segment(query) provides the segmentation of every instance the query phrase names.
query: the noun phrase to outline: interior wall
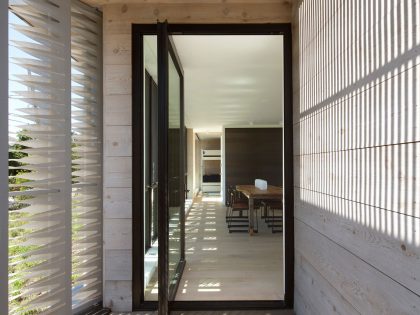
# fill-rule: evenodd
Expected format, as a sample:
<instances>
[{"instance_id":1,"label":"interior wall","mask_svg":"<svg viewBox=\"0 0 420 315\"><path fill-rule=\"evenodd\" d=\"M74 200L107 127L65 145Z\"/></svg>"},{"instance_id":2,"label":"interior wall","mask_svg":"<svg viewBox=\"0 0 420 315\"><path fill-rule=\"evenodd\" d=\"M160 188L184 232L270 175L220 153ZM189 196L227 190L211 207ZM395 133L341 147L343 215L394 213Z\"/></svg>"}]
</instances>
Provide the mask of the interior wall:
<instances>
[{"instance_id":1,"label":"interior wall","mask_svg":"<svg viewBox=\"0 0 420 315\"><path fill-rule=\"evenodd\" d=\"M214 139L200 139L200 149L198 153L198 163L200 170L198 178L198 186L200 190L201 188L202 176L204 175L221 174L221 166L220 161L208 161L207 160L203 168L201 150L221 150L221 138L216 138Z\"/></svg>"},{"instance_id":2,"label":"interior wall","mask_svg":"<svg viewBox=\"0 0 420 315\"><path fill-rule=\"evenodd\" d=\"M203 175L208 175L221 174L221 165L220 160L208 160L204 162L206 163L205 164L203 168Z\"/></svg>"},{"instance_id":3,"label":"interior wall","mask_svg":"<svg viewBox=\"0 0 420 315\"><path fill-rule=\"evenodd\" d=\"M283 186L283 128L225 128L224 135L225 149L225 166L224 170L225 174L225 187L235 186L241 184L253 185L256 179L266 179L269 185ZM224 196L227 198L227 188Z\"/></svg>"},{"instance_id":4,"label":"interior wall","mask_svg":"<svg viewBox=\"0 0 420 315\"><path fill-rule=\"evenodd\" d=\"M201 148L201 150L221 150L221 142L220 138L215 138L217 139L206 139L200 140Z\"/></svg>"},{"instance_id":5,"label":"interior wall","mask_svg":"<svg viewBox=\"0 0 420 315\"><path fill-rule=\"evenodd\" d=\"M297 314L420 314L420 131L420 96L420 0L354 1L303 0L296 3L293 15L294 61L295 249L295 309Z\"/></svg>"},{"instance_id":6,"label":"interior wall","mask_svg":"<svg viewBox=\"0 0 420 315\"><path fill-rule=\"evenodd\" d=\"M90 2L102 4L104 27L104 163L104 306L109 307L114 311L130 311L132 307L132 214L131 206L132 196L132 171L131 158L132 154L131 109L131 91L132 87L131 62L131 23L154 23L158 20L163 21L167 19L169 23L291 23L291 0L249 0L241 2L190 1L186 4L181 1L170 3L154 2L118 4L93 0Z\"/></svg>"}]
</instances>

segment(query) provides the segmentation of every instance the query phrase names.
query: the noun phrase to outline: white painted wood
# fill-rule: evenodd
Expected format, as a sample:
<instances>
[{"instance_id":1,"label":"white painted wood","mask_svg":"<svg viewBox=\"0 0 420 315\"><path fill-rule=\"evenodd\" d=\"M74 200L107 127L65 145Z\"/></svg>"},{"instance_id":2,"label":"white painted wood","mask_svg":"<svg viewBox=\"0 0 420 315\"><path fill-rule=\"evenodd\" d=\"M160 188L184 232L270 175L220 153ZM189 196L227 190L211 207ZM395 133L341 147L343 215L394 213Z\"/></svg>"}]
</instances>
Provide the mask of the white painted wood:
<instances>
[{"instance_id":1,"label":"white painted wood","mask_svg":"<svg viewBox=\"0 0 420 315\"><path fill-rule=\"evenodd\" d=\"M104 199L104 218L108 219L112 219L114 218L118 219L125 218L132 218L132 192L131 188L104 188L103 201Z\"/></svg>"},{"instance_id":2,"label":"white painted wood","mask_svg":"<svg viewBox=\"0 0 420 315\"><path fill-rule=\"evenodd\" d=\"M105 261L104 268L104 277L108 280L132 280L132 250L122 250L108 249L104 251L104 257Z\"/></svg>"},{"instance_id":3,"label":"white painted wood","mask_svg":"<svg viewBox=\"0 0 420 315\"><path fill-rule=\"evenodd\" d=\"M132 126L112 126L108 125L104 130L104 155L108 157L128 157L132 156Z\"/></svg>"},{"instance_id":4,"label":"white painted wood","mask_svg":"<svg viewBox=\"0 0 420 315\"><path fill-rule=\"evenodd\" d=\"M8 226L8 152L8 61L8 2L3 0L0 4L0 28L1 32L0 39L0 205L1 203L0 212L0 283L3 283L0 287L0 313L4 314L8 314Z\"/></svg>"},{"instance_id":5,"label":"white painted wood","mask_svg":"<svg viewBox=\"0 0 420 315\"><path fill-rule=\"evenodd\" d=\"M123 249L130 250L132 247L132 223L131 219L108 219L104 218L104 229L103 233L104 237L104 250L115 249Z\"/></svg>"}]
</instances>

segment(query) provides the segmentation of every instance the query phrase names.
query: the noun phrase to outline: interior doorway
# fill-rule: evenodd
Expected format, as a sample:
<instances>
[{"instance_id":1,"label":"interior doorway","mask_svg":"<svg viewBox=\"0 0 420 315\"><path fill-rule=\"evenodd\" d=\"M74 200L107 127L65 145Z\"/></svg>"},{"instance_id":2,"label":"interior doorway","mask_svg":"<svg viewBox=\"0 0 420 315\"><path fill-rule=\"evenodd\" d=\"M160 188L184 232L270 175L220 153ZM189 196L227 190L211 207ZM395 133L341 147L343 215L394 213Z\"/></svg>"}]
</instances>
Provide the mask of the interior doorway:
<instances>
[{"instance_id":1,"label":"interior doorway","mask_svg":"<svg viewBox=\"0 0 420 315\"><path fill-rule=\"evenodd\" d=\"M135 25L133 35L133 139L138 139L133 145L139 151L133 150L133 163L139 163L142 171L142 175L136 186L142 198L138 198L133 207L133 229L135 244L140 245L134 251L134 264L140 268L134 268L134 278L133 297L134 309L152 309L161 303L162 276L164 272L169 290L166 299L172 309L200 308L205 304L207 308L278 308L291 306L293 291L293 223L292 164L292 153L291 81L290 46L290 25L230 26L212 26L206 25L193 27L189 25L166 25L168 33L177 34L166 42L171 46L165 73L159 70L159 36L156 37L156 26ZM221 284L209 276L204 276L210 281L198 283L195 292L202 292L207 294L190 295L186 298L181 297L195 285L191 283L193 278L185 279L188 270L188 255L195 255L187 240L194 240L194 224L200 219L204 229L199 237L203 242L201 252L218 251L209 242L227 242L214 233L207 234L218 219L225 219L225 206L228 202L224 155L226 151L226 129L245 129L244 125L224 123L220 139L219 162L220 175L216 173L214 164L210 167L212 174L206 174L206 168L200 162L200 189L191 193L195 199L191 206L187 206L187 215L181 205L189 195L186 150L180 149L187 147L186 139L188 135L183 118L184 84L183 53L175 36L185 38L194 34L211 35L236 36L281 36L284 43L284 51L279 51L279 59L285 79L276 82L283 94L284 105L281 111L283 117L275 121L249 121L245 128L256 129L281 128L283 137L280 142L284 151L281 180L284 195L283 204L282 234L279 242L282 256L278 258L278 271L282 271L281 288L276 296L267 294L259 295L229 295L235 288L221 288ZM153 191L153 167L153 148L148 147L153 141L153 123L148 125L147 116L152 122L153 112L152 106L147 110L147 104L152 104L153 91L145 86L155 85L159 89L161 84L166 84L167 98L167 144L173 143L172 155L166 150L167 161L178 168L178 175L171 174L169 164L164 169L169 184L166 193L166 213L168 225L163 230L158 222L158 238L153 238L153 218L162 214L163 208L154 209L155 199ZM245 243L254 242L254 248L261 248L270 243L263 236L263 227L255 229L259 236L249 236L243 233ZM207 190L203 175L212 176L219 175L220 192ZM248 270L242 270L245 283L254 280L255 287L264 289L264 279L259 286ZM257 273L259 268L264 268L264 260L254 260ZM158 249L168 236L166 252ZM199 130L192 133L198 136L204 132L216 132L212 130ZM200 271L200 263L194 266L203 279L204 269ZM256 217L263 220L265 215L262 210ZM172 102L172 108L180 110L171 114L171 99L179 103ZM154 267L148 271L147 265L151 260ZM228 262L218 262L235 266L235 260ZM264 256L264 252L254 253L257 258ZM157 270L162 274L151 281ZM211 255L204 255L202 259L210 261ZM152 67L158 75L153 81ZM153 250L154 246L158 248L157 260ZM142 118L140 122L135 119L135 112ZM157 144L158 155L163 153L161 148ZM175 128L170 128L173 120L177 122ZM175 83L174 74L179 80L179 84ZM158 110L157 116L166 115ZM166 77L166 82L162 80L162 72ZM171 129L175 129L179 132L171 134ZM153 54L154 41L157 53ZM176 204L171 203L169 199L177 200ZM190 123L187 116L186 120L187 128ZM229 246L239 248L238 243ZM194 209L194 204L203 209ZM221 255L230 255L229 250ZM188 84L188 73L184 83ZM201 158L206 154L200 150ZM164 196L158 194L157 201ZM239 289L241 281L235 284ZM272 288L265 292L277 291ZM258 60L254 66L258 69ZM217 157L209 161L218 161ZM220 275L223 270L216 270ZM230 82L226 82L227 90ZM163 96L158 93L158 99ZM142 137L136 138L136 133ZM219 222L220 226L226 222ZM152 84L146 82L152 80ZM161 110L165 108L157 106Z\"/></svg>"}]
</instances>

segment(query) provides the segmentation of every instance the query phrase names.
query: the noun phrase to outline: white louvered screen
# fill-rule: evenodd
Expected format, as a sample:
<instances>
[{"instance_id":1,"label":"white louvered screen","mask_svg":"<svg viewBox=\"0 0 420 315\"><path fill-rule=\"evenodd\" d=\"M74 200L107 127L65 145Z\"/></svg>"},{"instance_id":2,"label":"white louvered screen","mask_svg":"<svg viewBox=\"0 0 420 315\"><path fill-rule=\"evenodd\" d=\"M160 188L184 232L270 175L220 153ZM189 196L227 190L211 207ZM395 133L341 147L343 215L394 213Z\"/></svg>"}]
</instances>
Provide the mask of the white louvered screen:
<instances>
[{"instance_id":1,"label":"white louvered screen","mask_svg":"<svg viewBox=\"0 0 420 315\"><path fill-rule=\"evenodd\" d=\"M72 253L72 278L73 308L82 309L84 305L99 301L102 295L102 171L102 79L101 75L102 69L101 48L102 34L102 22L101 15L78 1L72 1L71 29L72 79L72 149L73 155L72 216L73 220Z\"/></svg>"},{"instance_id":2,"label":"white louvered screen","mask_svg":"<svg viewBox=\"0 0 420 315\"><path fill-rule=\"evenodd\" d=\"M69 6L65 1L53 0L17 0L10 3L10 47L9 130L9 314L67 314L70 309L70 208L70 119L69 100L70 94L69 31Z\"/></svg>"}]
</instances>

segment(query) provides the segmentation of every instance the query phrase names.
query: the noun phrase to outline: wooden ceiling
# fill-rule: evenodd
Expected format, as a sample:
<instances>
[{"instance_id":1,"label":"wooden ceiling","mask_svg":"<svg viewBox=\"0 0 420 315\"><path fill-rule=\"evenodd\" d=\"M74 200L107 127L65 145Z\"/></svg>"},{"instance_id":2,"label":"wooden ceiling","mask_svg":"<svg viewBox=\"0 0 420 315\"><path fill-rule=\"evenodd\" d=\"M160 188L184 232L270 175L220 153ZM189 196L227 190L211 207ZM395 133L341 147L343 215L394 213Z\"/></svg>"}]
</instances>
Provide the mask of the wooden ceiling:
<instances>
[{"instance_id":1,"label":"wooden ceiling","mask_svg":"<svg viewBox=\"0 0 420 315\"><path fill-rule=\"evenodd\" d=\"M251 4L278 4L282 8L289 7L291 8L293 0L84 0L82 1L94 7L100 8L105 5L112 4L145 4L143 5L152 4L175 4L179 5L183 4L187 5L208 4L218 4L222 5L231 4L244 4L242 5Z\"/></svg>"}]
</instances>

